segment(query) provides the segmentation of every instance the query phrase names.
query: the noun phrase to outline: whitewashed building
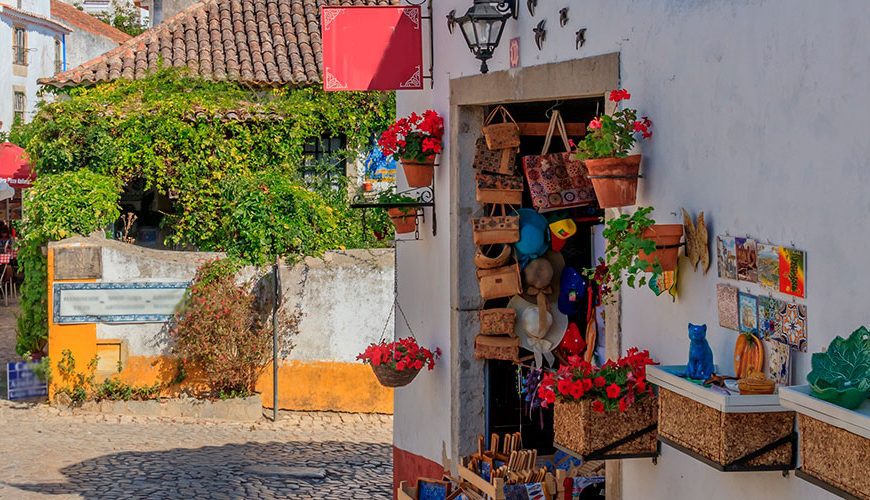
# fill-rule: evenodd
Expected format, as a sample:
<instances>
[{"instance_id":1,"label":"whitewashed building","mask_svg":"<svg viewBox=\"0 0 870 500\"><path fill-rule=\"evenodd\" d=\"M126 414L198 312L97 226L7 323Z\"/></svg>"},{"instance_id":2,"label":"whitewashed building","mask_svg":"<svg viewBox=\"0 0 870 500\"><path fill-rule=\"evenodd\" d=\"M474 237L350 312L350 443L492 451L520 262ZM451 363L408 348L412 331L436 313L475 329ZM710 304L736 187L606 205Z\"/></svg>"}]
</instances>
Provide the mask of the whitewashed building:
<instances>
[{"instance_id":1,"label":"whitewashed building","mask_svg":"<svg viewBox=\"0 0 870 500\"><path fill-rule=\"evenodd\" d=\"M590 117L607 111L607 91L620 87L631 90L631 106L653 119L655 135L641 146L644 157L637 205L657 207L653 215L659 223L681 223L680 208L707 214L714 263L709 273L692 272L684 259L680 266L678 299L623 287L620 308L608 313L607 337L609 354L634 346L646 348L663 364L686 364L688 350L687 323L706 323L715 361L728 373L737 334L717 325L715 235L748 236L801 248L808 256L806 298L798 300L807 307L807 351L793 354L793 382L806 383L811 353L822 351L836 335L846 335L869 321L864 290L870 276L863 250L869 244L865 218L870 205L866 190L870 145L865 136L870 106L870 1L854 0L835 2L758 0L739 2L658 0L520 1L518 19L509 19L485 76L458 28L451 34L445 20L452 10L458 18L472 6L472 0L434 0L434 88L421 91L398 91L398 116L433 108L446 117L445 148L435 172L437 235L433 237L429 212L420 227L420 240L397 243L398 298L419 343L445 351L436 368L395 392L394 473L396 482L437 474L442 464L475 451L477 434L500 431L495 413L499 411L493 370L472 356L480 299L473 261L474 249L469 220L477 209L472 158L486 111L494 104L509 104L545 119L545 110L561 106L567 121L588 122ZM608 498L642 499L833 498L829 493L805 480L778 472L721 472L665 444L656 465L650 459L607 462ZM397 337L409 335L403 321L396 321ZM734 285L758 293L750 285ZM508 53L515 38L514 58ZM536 4L534 16L526 4ZM561 9L568 9L562 26Z\"/></svg>"}]
</instances>

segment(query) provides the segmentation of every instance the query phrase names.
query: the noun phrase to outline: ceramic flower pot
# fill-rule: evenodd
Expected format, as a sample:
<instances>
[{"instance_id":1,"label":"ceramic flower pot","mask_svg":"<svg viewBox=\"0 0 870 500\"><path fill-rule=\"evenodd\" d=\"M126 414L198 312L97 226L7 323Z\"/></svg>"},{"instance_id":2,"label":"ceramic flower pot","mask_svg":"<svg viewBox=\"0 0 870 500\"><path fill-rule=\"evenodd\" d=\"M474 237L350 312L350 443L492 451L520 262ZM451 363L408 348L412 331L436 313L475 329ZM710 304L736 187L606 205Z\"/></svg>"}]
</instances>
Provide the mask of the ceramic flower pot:
<instances>
[{"instance_id":1,"label":"ceramic flower pot","mask_svg":"<svg viewBox=\"0 0 870 500\"><path fill-rule=\"evenodd\" d=\"M656 224L644 230L643 237L654 241L656 245L656 249L652 254L647 254L642 251L638 254L640 259L649 263L648 271L652 271L652 265L657 259L663 271L671 271L676 270L681 240L683 235L683 225L679 224Z\"/></svg>"},{"instance_id":2,"label":"ceramic flower pot","mask_svg":"<svg viewBox=\"0 0 870 500\"><path fill-rule=\"evenodd\" d=\"M612 208L635 205L641 158L641 154L620 158L614 158L588 159L584 161L600 207L605 208Z\"/></svg>"},{"instance_id":3,"label":"ceramic flower pot","mask_svg":"<svg viewBox=\"0 0 870 500\"><path fill-rule=\"evenodd\" d=\"M389 208L388 213L390 218L395 227L396 234L400 234L413 233L416 229L416 214L413 209L393 208Z\"/></svg>"},{"instance_id":4,"label":"ceramic flower pot","mask_svg":"<svg viewBox=\"0 0 870 500\"><path fill-rule=\"evenodd\" d=\"M414 188L428 187L432 185L434 177L434 169L435 159L424 162L420 162L404 159L401 162L405 177L409 187Z\"/></svg>"}]
</instances>

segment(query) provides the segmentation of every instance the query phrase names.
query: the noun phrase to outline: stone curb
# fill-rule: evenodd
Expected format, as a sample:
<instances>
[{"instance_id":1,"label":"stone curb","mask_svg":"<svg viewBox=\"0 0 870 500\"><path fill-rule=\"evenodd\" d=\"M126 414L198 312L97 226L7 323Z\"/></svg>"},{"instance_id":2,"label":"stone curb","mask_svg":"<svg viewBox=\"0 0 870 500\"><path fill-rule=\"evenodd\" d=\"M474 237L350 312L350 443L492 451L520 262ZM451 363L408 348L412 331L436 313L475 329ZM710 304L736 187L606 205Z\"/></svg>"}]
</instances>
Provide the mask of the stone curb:
<instances>
[{"instance_id":1,"label":"stone curb","mask_svg":"<svg viewBox=\"0 0 870 500\"><path fill-rule=\"evenodd\" d=\"M77 412L152 417L211 419L242 422L253 422L263 419L262 399L258 394L247 398L238 398L223 400L206 400L190 398L176 399L167 399L140 401L88 401L74 408ZM59 408L66 405L58 404Z\"/></svg>"}]
</instances>

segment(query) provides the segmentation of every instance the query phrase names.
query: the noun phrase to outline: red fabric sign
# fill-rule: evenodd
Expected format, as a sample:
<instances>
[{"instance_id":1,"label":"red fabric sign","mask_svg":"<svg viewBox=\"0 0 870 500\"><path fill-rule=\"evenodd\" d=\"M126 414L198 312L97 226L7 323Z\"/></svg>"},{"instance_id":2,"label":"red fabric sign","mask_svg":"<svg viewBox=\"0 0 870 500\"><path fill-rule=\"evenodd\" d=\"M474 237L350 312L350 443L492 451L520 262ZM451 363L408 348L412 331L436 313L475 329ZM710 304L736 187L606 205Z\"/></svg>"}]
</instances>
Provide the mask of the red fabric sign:
<instances>
[{"instance_id":1,"label":"red fabric sign","mask_svg":"<svg viewBox=\"0 0 870 500\"><path fill-rule=\"evenodd\" d=\"M422 59L422 20L420 6L336 6L322 8L321 16L324 90L329 91L374 90L406 90L423 88Z\"/></svg>"}]
</instances>

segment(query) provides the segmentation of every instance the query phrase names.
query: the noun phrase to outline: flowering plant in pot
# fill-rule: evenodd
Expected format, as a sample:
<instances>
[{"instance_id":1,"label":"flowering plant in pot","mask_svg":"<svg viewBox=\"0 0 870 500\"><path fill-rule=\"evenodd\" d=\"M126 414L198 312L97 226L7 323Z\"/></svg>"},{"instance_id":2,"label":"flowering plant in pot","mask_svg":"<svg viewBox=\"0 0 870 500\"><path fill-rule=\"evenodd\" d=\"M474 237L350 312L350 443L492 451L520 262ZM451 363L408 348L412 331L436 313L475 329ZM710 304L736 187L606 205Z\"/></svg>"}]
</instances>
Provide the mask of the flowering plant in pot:
<instances>
[{"instance_id":1,"label":"flowering plant in pot","mask_svg":"<svg viewBox=\"0 0 870 500\"><path fill-rule=\"evenodd\" d=\"M409 384L425 366L429 370L434 369L436 360L441 357L441 351L437 348L433 351L420 346L414 337L407 337L390 343L383 340L378 343L372 343L364 351L357 356L358 360L371 365L373 371L381 384L387 387L399 387Z\"/></svg>"},{"instance_id":2,"label":"flowering plant in pot","mask_svg":"<svg viewBox=\"0 0 870 500\"><path fill-rule=\"evenodd\" d=\"M630 348L625 356L615 361L609 359L602 367L597 367L577 356L572 357L554 373L546 373L538 389L538 394L544 407L554 405L554 420L555 442L584 456L605 452L610 456L655 452L657 444L654 427L657 417L657 401L651 386L646 380L646 366L656 364L650 357L648 351Z\"/></svg>"},{"instance_id":3,"label":"flowering plant in pot","mask_svg":"<svg viewBox=\"0 0 870 500\"><path fill-rule=\"evenodd\" d=\"M416 231L416 222L417 210L413 207L405 207L399 206L386 209L387 213L394 226L397 234L404 234ZM398 204L417 203L418 200L409 196L395 193L394 187L382 192L378 195L378 202L384 204Z\"/></svg>"},{"instance_id":4,"label":"flowering plant in pot","mask_svg":"<svg viewBox=\"0 0 870 500\"><path fill-rule=\"evenodd\" d=\"M648 117L637 118L637 109L623 108L610 115L606 115L594 118L587 126L589 131L577 147L577 157L584 161L600 206L605 208L635 205L641 158L640 154L632 155L628 154L639 138L646 139L652 136L652 123ZM627 90L619 89L611 92L609 96L610 101L617 103L629 100L631 96Z\"/></svg>"},{"instance_id":5,"label":"flowering plant in pot","mask_svg":"<svg viewBox=\"0 0 870 500\"><path fill-rule=\"evenodd\" d=\"M390 156L402 163L402 167L409 186L414 188L431 186L434 175L435 156L443 150L442 138L444 130L443 119L435 110L427 110L421 115L414 113L407 117L399 119L380 135L378 143L385 155Z\"/></svg>"},{"instance_id":6,"label":"flowering plant in pot","mask_svg":"<svg viewBox=\"0 0 870 500\"><path fill-rule=\"evenodd\" d=\"M644 273L649 270L656 274L662 271L661 265L654 261L650 270L650 263L643 259L640 255L651 255L656 251L656 242L644 236L646 230L654 226L656 222L649 217L652 207L640 207L632 214L623 214L606 222L603 235L607 242L604 258L599 258L598 265L594 268L586 269L584 274L598 285L601 301L606 301L621 289L623 273L626 275L626 283L632 288L647 284L648 278Z\"/></svg>"}]
</instances>

